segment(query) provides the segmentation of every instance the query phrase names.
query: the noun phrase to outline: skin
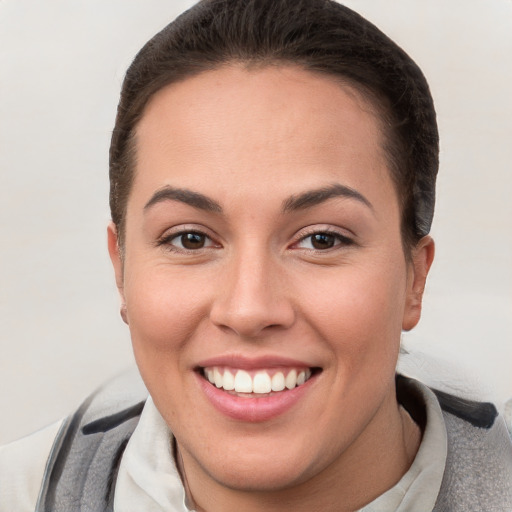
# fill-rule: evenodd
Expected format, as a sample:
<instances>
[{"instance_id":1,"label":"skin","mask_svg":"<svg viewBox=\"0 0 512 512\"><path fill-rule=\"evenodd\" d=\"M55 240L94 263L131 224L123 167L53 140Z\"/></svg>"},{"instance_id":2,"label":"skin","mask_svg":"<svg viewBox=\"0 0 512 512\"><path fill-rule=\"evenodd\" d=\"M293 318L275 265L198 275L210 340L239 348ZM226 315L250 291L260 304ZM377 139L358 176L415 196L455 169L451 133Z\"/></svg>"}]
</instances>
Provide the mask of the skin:
<instances>
[{"instance_id":1,"label":"skin","mask_svg":"<svg viewBox=\"0 0 512 512\"><path fill-rule=\"evenodd\" d=\"M425 236L406 259L400 235L400 210L384 152L379 120L372 107L352 88L292 66L251 69L232 64L166 87L153 96L137 129L137 169L127 208L125 255L121 260L115 226L109 226L109 248L139 369L156 405L176 437L190 491L198 508L211 511L355 510L393 486L409 468L419 445L421 432L396 401L394 377L401 332L413 328L419 320L424 285L434 253L433 241ZM296 406L265 422L245 422L228 418L212 406L198 384L197 362L224 354L248 357L291 357L321 369ZM337 195L302 208L283 211L283 203L306 192L335 185L351 188L365 199ZM166 187L185 189L211 198L223 211L208 211L176 199L159 200L146 207L156 193ZM178 232L205 232L204 248L184 250ZM312 233L333 233L334 247L321 249L312 245Z\"/></svg>"}]
</instances>

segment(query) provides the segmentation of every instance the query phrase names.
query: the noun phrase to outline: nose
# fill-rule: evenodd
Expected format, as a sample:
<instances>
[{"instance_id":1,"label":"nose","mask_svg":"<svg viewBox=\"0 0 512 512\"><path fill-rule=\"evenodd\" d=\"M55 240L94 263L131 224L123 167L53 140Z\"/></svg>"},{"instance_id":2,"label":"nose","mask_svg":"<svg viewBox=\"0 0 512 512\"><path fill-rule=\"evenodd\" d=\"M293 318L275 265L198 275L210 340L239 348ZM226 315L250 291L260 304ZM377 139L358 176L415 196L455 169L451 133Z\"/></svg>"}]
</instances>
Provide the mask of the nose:
<instances>
[{"instance_id":1,"label":"nose","mask_svg":"<svg viewBox=\"0 0 512 512\"><path fill-rule=\"evenodd\" d=\"M287 289L284 269L280 267L280 263L272 260L270 256L253 253L249 255L240 255L225 266L219 280L219 289L211 308L210 315L211 321L217 326L231 331L244 338L256 338L264 336L268 332L288 328L295 322L295 312L292 301Z\"/></svg>"}]
</instances>

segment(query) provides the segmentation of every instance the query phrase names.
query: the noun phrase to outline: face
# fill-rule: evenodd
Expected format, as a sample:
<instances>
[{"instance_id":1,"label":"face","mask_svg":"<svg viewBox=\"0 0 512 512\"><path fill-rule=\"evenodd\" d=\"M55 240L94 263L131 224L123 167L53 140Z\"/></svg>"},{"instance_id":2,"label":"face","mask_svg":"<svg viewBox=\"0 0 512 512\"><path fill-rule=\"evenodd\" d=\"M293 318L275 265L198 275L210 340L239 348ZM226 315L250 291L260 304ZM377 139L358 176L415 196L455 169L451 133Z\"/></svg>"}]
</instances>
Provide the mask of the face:
<instances>
[{"instance_id":1,"label":"face","mask_svg":"<svg viewBox=\"0 0 512 512\"><path fill-rule=\"evenodd\" d=\"M233 488L271 490L302 484L333 468L351 467L375 453L386 439L396 408L394 376L401 331L413 327L419 317L421 293L429 262L424 248L413 251L412 263L405 258L400 237L400 210L386 161L378 117L357 92L326 77L291 67L272 67L254 70L233 66L207 72L160 90L151 100L137 129L137 167L127 210L124 262L119 258L114 227L109 230L110 249L129 324L137 364L156 405L176 437L187 470L206 481Z\"/></svg>"}]
</instances>

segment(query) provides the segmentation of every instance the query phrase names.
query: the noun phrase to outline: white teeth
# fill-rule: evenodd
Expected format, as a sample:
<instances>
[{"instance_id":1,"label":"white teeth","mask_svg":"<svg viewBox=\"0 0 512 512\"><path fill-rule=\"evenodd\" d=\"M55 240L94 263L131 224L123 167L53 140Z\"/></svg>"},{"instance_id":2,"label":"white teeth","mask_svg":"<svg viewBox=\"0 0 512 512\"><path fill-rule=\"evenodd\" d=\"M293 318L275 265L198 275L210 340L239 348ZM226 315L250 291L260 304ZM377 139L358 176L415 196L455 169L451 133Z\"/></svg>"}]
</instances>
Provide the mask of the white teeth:
<instances>
[{"instance_id":1,"label":"white teeth","mask_svg":"<svg viewBox=\"0 0 512 512\"><path fill-rule=\"evenodd\" d=\"M261 394L269 393L272 391L271 380L270 376L265 372L259 372L254 376L253 383L253 392Z\"/></svg>"},{"instance_id":2,"label":"white teeth","mask_svg":"<svg viewBox=\"0 0 512 512\"><path fill-rule=\"evenodd\" d=\"M235 389L235 379L233 375L229 370L225 370L224 373L223 386L222 386L225 390L230 391Z\"/></svg>"},{"instance_id":3,"label":"white teeth","mask_svg":"<svg viewBox=\"0 0 512 512\"><path fill-rule=\"evenodd\" d=\"M218 369L219 368L214 368L214 382L216 386L216 387L220 388L223 387L223 376Z\"/></svg>"},{"instance_id":4,"label":"white teeth","mask_svg":"<svg viewBox=\"0 0 512 512\"><path fill-rule=\"evenodd\" d=\"M281 391L285 389L285 380L284 375L282 372L278 372L272 377L271 384L271 389L276 392Z\"/></svg>"},{"instance_id":5,"label":"white teeth","mask_svg":"<svg viewBox=\"0 0 512 512\"><path fill-rule=\"evenodd\" d=\"M291 389L293 389L297 384L297 374L296 370L291 370L286 377L285 382L286 388Z\"/></svg>"},{"instance_id":6,"label":"white teeth","mask_svg":"<svg viewBox=\"0 0 512 512\"><path fill-rule=\"evenodd\" d=\"M238 370L236 374L234 383L235 387L234 388L236 392L246 393L250 393L253 391L252 387L252 380L250 374L243 370Z\"/></svg>"},{"instance_id":7,"label":"white teeth","mask_svg":"<svg viewBox=\"0 0 512 512\"><path fill-rule=\"evenodd\" d=\"M248 372L244 370L231 371L220 367L211 367L209 368L204 368L204 374L208 381L218 388L222 388L227 391L235 391L238 393L244 393L267 394L273 392L278 392L288 389L290 390L305 383L311 376L311 369L297 371L296 369L292 369L287 373L286 378L283 371L276 371L271 378L268 371L262 370L256 372L253 376Z\"/></svg>"}]
</instances>

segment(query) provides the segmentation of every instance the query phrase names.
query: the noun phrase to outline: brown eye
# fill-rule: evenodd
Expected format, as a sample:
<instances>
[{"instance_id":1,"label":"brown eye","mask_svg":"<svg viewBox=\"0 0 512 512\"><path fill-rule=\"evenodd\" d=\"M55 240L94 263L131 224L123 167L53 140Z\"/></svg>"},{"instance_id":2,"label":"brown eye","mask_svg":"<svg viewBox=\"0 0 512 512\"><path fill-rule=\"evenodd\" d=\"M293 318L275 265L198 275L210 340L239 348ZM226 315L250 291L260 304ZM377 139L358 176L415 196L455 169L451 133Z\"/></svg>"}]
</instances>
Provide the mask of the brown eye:
<instances>
[{"instance_id":1,"label":"brown eye","mask_svg":"<svg viewBox=\"0 0 512 512\"><path fill-rule=\"evenodd\" d=\"M324 251L333 248L341 248L350 246L354 244L353 240L339 233L326 231L319 231L303 237L295 246L296 248L317 251Z\"/></svg>"},{"instance_id":2,"label":"brown eye","mask_svg":"<svg viewBox=\"0 0 512 512\"><path fill-rule=\"evenodd\" d=\"M336 243L337 239L334 235L327 233L317 233L311 236L311 243L312 247L319 250L332 248Z\"/></svg>"},{"instance_id":3,"label":"brown eye","mask_svg":"<svg viewBox=\"0 0 512 512\"><path fill-rule=\"evenodd\" d=\"M207 249L220 248L220 245L216 244L208 235L200 231L188 230L182 230L182 231L163 236L156 244L170 251L185 254L191 254L195 251L200 251L203 249Z\"/></svg>"},{"instance_id":4,"label":"brown eye","mask_svg":"<svg viewBox=\"0 0 512 512\"><path fill-rule=\"evenodd\" d=\"M205 246L206 238L205 234L191 232L180 235L179 239L183 248L190 250L200 249Z\"/></svg>"}]
</instances>

